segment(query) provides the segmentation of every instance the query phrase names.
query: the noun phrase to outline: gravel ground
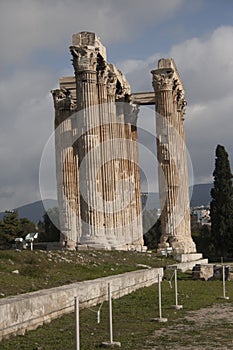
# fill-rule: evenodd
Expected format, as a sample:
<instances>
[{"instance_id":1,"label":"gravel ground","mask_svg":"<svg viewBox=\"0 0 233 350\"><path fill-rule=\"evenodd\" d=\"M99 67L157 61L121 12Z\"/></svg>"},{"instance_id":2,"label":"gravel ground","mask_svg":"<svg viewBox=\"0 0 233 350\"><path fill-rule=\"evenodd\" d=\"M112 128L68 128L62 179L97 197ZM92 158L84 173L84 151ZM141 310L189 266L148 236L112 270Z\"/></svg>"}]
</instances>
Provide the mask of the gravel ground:
<instances>
[{"instance_id":1,"label":"gravel ground","mask_svg":"<svg viewBox=\"0 0 233 350\"><path fill-rule=\"evenodd\" d=\"M173 325L163 328L155 332L154 336L149 340L144 350L187 350L210 350L217 349L226 350L233 349L233 305L229 303L227 304L217 304L210 307L201 309L197 311L191 311L182 319L176 320Z\"/></svg>"}]
</instances>

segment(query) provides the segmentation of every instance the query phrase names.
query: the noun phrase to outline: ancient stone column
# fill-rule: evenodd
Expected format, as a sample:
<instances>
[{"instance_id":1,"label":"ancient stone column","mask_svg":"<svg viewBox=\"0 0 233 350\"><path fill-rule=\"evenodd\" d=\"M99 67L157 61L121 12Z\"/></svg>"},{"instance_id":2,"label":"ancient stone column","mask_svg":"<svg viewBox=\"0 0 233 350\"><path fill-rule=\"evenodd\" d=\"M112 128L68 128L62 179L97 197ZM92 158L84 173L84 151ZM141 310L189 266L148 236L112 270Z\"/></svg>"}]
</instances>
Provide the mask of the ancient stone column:
<instances>
[{"instance_id":1,"label":"ancient stone column","mask_svg":"<svg viewBox=\"0 0 233 350\"><path fill-rule=\"evenodd\" d=\"M131 194L129 210L130 214L130 226L131 240L132 244L139 247L143 245L142 222L142 208L141 203L140 180L140 172L138 150L138 145L137 122L139 110L138 106L131 103L125 105L125 136L128 143L128 150L127 148L129 162L128 163L129 184L131 188Z\"/></svg>"},{"instance_id":2,"label":"ancient stone column","mask_svg":"<svg viewBox=\"0 0 233 350\"><path fill-rule=\"evenodd\" d=\"M100 127L101 151L101 157L102 161L101 168L99 171L100 182L102 186L102 190L101 195L103 200L104 220L104 224L106 239L111 249L117 249L120 243L117 237L117 212L115 199L116 181L115 155L116 150L114 143L114 134L116 114L115 98L117 77L111 72L111 67L102 57L98 57L97 76L97 82L99 98Z\"/></svg>"},{"instance_id":3,"label":"ancient stone column","mask_svg":"<svg viewBox=\"0 0 233 350\"><path fill-rule=\"evenodd\" d=\"M160 59L158 69L152 71L153 77L153 85L155 93L156 115L157 141L157 154L159 165L159 185L161 212L162 235L159 248L164 249L171 246L176 253L191 253L196 252L196 248L191 236L189 204L188 179L187 162L183 121L184 119L184 99L180 97L184 95L184 90L173 59Z\"/></svg>"},{"instance_id":4,"label":"ancient stone column","mask_svg":"<svg viewBox=\"0 0 233 350\"><path fill-rule=\"evenodd\" d=\"M139 109L137 106L133 106L131 113L133 120L131 123L131 135L134 146L133 149L134 151L132 155L133 169L134 176L135 192L135 213L136 221L134 218L134 228L133 241L135 245L142 246L144 245L143 237L142 218L142 207L141 196L140 173L139 161L138 140L137 121L138 117Z\"/></svg>"},{"instance_id":5,"label":"ancient stone column","mask_svg":"<svg viewBox=\"0 0 233 350\"><path fill-rule=\"evenodd\" d=\"M82 232L80 243L97 248L107 248L105 233L103 209L103 205L102 201L98 199L97 191L98 187L97 181L98 169L101 164L100 135L98 98L97 77L97 51L95 45L95 34L82 32L73 36L73 45L70 49L73 57L73 64L75 72L77 97L77 119L78 128L83 130L80 133L81 135L74 148L76 153L78 153L79 163L80 200L81 206Z\"/></svg>"},{"instance_id":6,"label":"ancient stone column","mask_svg":"<svg viewBox=\"0 0 233 350\"><path fill-rule=\"evenodd\" d=\"M69 90L65 89L58 89L51 91L54 99L55 115L55 141L56 163L57 191L58 197L59 217L60 225L59 229L61 230L60 240L62 244L71 249L75 248L78 238L81 233L81 228L77 226L77 218L79 215L80 207L79 198L77 198L77 193L79 190L76 166L76 160L73 151L72 143L73 135L72 124L70 116L72 115L75 105Z\"/></svg>"},{"instance_id":7,"label":"ancient stone column","mask_svg":"<svg viewBox=\"0 0 233 350\"><path fill-rule=\"evenodd\" d=\"M129 102L130 87L124 76L114 65L107 62L106 51L95 34L90 32L81 32L73 36L73 41L70 49L72 54L75 77L62 77L62 89L67 92L67 100L69 88L75 97L75 106L71 109L63 109L56 112L57 118L63 118L61 134L68 145L67 137L71 142L67 147L58 152L57 163L58 174L57 179L59 200L62 205L58 208L63 214L62 232L64 237L70 236L78 244L78 248L111 249L141 249L143 244L140 190L140 176L138 164L138 148L136 123L132 119L134 114ZM71 202L77 214L73 218L68 209ZM126 109L130 120L126 121ZM59 162L63 162L64 166L59 168ZM60 135L57 144L61 141ZM65 189L63 194L63 183ZM71 118L66 118L72 114Z\"/></svg>"},{"instance_id":8,"label":"ancient stone column","mask_svg":"<svg viewBox=\"0 0 233 350\"><path fill-rule=\"evenodd\" d=\"M104 132L103 135L103 141L108 141L105 147L102 148L107 148L104 152L106 161L103 167L107 176L106 179L106 196L107 202L105 215L106 221L106 233L107 239L112 248L116 249L121 246L121 240L120 242L119 232L122 228L122 218L117 207L117 188L119 177L119 160L115 158L119 151L119 143L115 141L119 138L117 122L116 109L116 89L117 79L116 75L113 70L112 66L109 63L108 68L108 72L106 88L107 96L107 105L108 115L107 113L108 122L103 127Z\"/></svg>"}]
</instances>

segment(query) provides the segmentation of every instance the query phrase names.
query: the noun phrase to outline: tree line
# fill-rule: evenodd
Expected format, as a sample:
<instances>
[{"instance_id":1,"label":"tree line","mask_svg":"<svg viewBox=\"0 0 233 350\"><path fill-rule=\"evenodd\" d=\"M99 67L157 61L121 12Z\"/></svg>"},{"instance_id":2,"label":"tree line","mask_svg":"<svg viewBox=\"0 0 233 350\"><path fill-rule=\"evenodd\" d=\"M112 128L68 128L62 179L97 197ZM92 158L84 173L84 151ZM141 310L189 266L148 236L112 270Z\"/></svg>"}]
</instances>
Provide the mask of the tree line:
<instances>
[{"instance_id":1,"label":"tree line","mask_svg":"<svg viewBox=\"0 0 233 350\"><path fill-rule=\"evenodd\" d=\"M26 218L19 218L17 211L6 211L4 216L0 223L0 249L10 249L15 242L15 238L25 238L28 233L38 232L38 242L50 242L59 241L60 237L58 213L58 208L55 207L48 210L43 216L42 220L40 220L36 227L35 223Z\"/></svg>"}]
</instances>

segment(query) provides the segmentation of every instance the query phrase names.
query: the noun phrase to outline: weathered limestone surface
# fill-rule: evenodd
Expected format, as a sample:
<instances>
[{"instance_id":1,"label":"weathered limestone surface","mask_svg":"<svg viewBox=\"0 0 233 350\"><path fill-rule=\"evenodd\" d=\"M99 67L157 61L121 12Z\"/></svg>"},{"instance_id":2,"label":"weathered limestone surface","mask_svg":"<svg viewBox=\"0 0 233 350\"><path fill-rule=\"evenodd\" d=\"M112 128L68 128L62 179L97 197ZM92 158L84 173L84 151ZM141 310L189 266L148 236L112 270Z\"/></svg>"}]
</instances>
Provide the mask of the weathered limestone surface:
<instances>
[{"instance_id":1,"label":"weathered limestone surface","mask_svg":"<svg viewBox=\"0 0 233 350\"><path fill-rule=\"evenodd\" d=\"M184 89L173 59L161 59L158 64L158 69L152 71L153 77L153 85L155 93L156 113L157 143L157 156L159 164L159 180L160 202L162 212L161 216L162 234L160 245L160 249L165 249L171 245L175 253L192 253L196 252L196 248L191 236L190 219L188 184L188 176L185 144L184 117L186 102L184 98Z\"/></svg>"},{"instance_id":2,"label":"weathered limestone surface","mask_svg":"<svg viewBox=\"0 0 233 350\"><path fill-rule=\"evenodd\" d=\"M163 274L163 268L152 268L154 269L141 270L114 276L76 283L55 288L4 298L0 299L0 341L5 338L11 335L24 334L26 330L31 330L64 314L74 311L74 298L78 296L81 308L89 307L100 303L108 298L108 283L111 283L112 297L117 298L130 293L138 289L157 283L159 274L162 280Z\"/></svg>"},{"instance_id":3,"label":"weathered limestone surface","mask_svg":"<svg viewBox=\"0 0 233 350\"><path fill-rule=\"evenodd\" d=\"M206 280L206 281L213 278L214 270L214 265L212 264L197 264L193 267L192 274L192 278L195 280Z\"/></svg>"},{"instance_id":4,"label":"weathered limestone surface","mask_svg":"<svg viewBox=\"0 0 233 350\"><path fill-rule=\"evenodd\" d=\"M124 76L114 65L107 62L106 50L94 33L82 32L74 35L70 49L72 55L75 77L67 77L60 79L60 89L52 91L55 109L57 183L60 218L62 235L61 240L70 248L78 247L80 249L90 248L101 249L143 249L142 220L142 213L140 194L140 175L138 162L137 121L138 108L129 99L130 87Z\"/></svg>"}]
</instances>

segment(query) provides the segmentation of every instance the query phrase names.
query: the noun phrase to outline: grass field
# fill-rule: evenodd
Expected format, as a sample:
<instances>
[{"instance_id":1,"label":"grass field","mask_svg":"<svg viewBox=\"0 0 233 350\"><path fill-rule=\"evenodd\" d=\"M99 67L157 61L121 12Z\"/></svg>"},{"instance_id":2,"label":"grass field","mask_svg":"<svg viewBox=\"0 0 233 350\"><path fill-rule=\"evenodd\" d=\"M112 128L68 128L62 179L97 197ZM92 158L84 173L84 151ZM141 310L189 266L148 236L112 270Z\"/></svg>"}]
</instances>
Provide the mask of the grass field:
<instances>
[{"instance_id":1,"label":"grass field","mask_svg":"<svg viewBox=\"0 0 233 350\"><path fill-rule=\"evenodd\" d=\"M157 284L148 288L144 288L120 299L113 300L114 341L120 341L123 349L127 350L166 349L233 349L233 282L226 282L227 297L231 298L227 301L219 298L222 294L222 281L192 281L190 273L178 274L179 304L184 305L182 310L176 311L170 307L174 302L174 285L172 289L169 282L172 273L166 272L166 279L162 284L163 317L168 317L168 322L163 324L152 322L152 318L158 317L158 288ZM1 342L1 350L68 350L75 349L75 331L74 314L68 314L34 331L29 332L24 336L18 336ZM109 340L108 329L108 305L106 301L101 307L101 323L97 324L97 312L99 305L90 309L81 310L80 318L81 350L101 349L101 342Z\"/></svg>"},{"instance_id":2,"label":"grass field","mask_svg":"<svg viewBox=\"0 0 233 350\"><path fill-rule=\"evenodd\" d=\"M139 269L146 265L153 267L161 267L173 262L171 259L161 257L152 252L152 254L120 251L98 251L92 252L88 251L84 252L66 251L20 251L8 251L0 251L0 297L35 291L40 289L49 288L85 280L92 279Z\"/></svg>"},{"instance_id":3,"label":"grass field","mask_svg":"<svg viewBox=\"0 0 233 350\"><path fill-rule=\"evenodd\" d=\"M195 342L197 349L209 349L203 346L203 341L213 343L214 347L222 350L226 344L226 349L233 348L232 338L233 324L223 314L223 321L218 325L218 318L216 312L216 305L220 305L220 311L232 309L233 317L233 282L226 282L227 294L230 298L228 301L217 298L222 295L222 286L220 281L192 281L189 275L182 274L178 280L179 296L179 304L184 305L182 310L176 311L170 308L174 301L174 290L167 281L163 281L162 288L163 317L168 317L168 323L160 324L152 321L153 318L158 317L158 286L154 285L148 288L144 288L127 296L113 301L113 332L115 341L120 341L123 349L135 350L150 349L188 349L189 344ZM75 349L75 331L74 314L68 314L46 325L28 333L24 336L17 336L1 343L1 350L66 350ZM98 306L80 311L80 322L81 350L88 350L101 348L101 342L109 340L108 327L108 305L106 301L101 307L101 322L97 325L97 314ZM215 307L215 312L208 316L204 325L194 321L194 316L187 316L196 310L203 313L204 308ZM220 344L218 348L216 341ZM232 347L228 347L231 342Z\"/></svg>"}]
</instances>

